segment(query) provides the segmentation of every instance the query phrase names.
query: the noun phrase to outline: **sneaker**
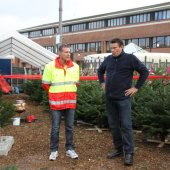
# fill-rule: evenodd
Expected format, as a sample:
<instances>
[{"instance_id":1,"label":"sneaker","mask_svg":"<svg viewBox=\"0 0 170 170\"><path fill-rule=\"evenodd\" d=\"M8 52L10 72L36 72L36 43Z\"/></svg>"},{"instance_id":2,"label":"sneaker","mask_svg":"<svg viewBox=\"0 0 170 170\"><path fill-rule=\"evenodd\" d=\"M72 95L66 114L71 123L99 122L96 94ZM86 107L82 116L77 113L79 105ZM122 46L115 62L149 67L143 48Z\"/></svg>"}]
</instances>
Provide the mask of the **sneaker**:
<instances>
[{"instance_id":1,"label":"sneaker","mask_svg":"<svg viewBox=\"0 0 170 170\"><path fill-rule=\"evenodd\" d=\"M50 157L49 155L49 160L53 161L54 159L55 161L58 156L58 151L54 151L56 152L51 152Z\"/></svg>"},{"instance_id":2,"label":"sneaker","mask_svg":"<svg viewBox=\"0 0 170 170\"><path fill-rule=\"evenodd\" d=\"M117 149L113 150L112 152L108 153L107 158L110 159L120 156L122 153L123 155L123 150L121 149L117 150Z\"/></svg>"},{"instance_id":3,"label":"sneaker","mask_svg":"<svg viewBox=\"0 0 170 170\"><path fill-rule=\"evenodd\" d=\"M78 158L78 154L73 150L67 150L66 152L66 156L67 156L73 159L77 159Z\"/></svg>"}]
</instances>

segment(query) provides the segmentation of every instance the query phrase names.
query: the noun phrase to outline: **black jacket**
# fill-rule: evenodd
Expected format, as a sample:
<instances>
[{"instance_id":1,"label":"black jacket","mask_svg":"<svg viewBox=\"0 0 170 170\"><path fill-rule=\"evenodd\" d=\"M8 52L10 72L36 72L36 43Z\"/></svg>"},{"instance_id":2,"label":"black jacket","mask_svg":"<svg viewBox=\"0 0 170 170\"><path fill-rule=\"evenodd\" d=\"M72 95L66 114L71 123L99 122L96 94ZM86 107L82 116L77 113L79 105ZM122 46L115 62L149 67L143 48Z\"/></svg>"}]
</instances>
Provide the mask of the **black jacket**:
<instances>
[{"instance_id":1,"label":"black jacket","mask_svg":"<svg viewBox=\"0 0 170 170\"><path fill-rule=\"evenodd\" d=\"M138 89L143 85L148 76L149 72L145 65L135 56L131 54L128 54L124 52L123 52L117 57L113 57L115 56L110 55L107 57L106 58L100 66L98 70L98 74L99 82L101 83L105 82L106 84L106 97L108 97L117 100L122 100L127 98L130 96L125 96L125 90L126 90L132 87L133 73L135 71L137 71L140 75L140 76L135 86ZM106 83L104 80L104 75L106 71Z\"/></svg>"}]
</instances>

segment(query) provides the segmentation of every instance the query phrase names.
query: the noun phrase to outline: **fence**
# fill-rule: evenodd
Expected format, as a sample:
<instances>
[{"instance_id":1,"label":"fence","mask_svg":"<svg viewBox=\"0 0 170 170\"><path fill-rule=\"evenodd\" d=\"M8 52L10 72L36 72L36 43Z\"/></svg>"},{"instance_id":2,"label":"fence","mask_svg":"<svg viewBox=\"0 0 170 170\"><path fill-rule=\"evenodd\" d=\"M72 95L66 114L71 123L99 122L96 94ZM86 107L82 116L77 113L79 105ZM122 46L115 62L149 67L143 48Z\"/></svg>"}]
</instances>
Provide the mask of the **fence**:
<instances>
[{"instance_id":1,"label":"fence","mask_svg":"<svg viewBox=\"0 0 170 170\"><path fill-rule=\"evenodd\" d=\"M134 54L140 61L144 63L149 70L151 70L155 71L159 68L161 68L170 67L170 54L168 53L134 53ZM83 73L89 72L91 75L95 75L96 74L98 69L100 65L108 55L112 54L110 53L105 53L101 54L94 54L86 56L85 55L84 60L85 58L82 70L82 74Z\"/></svg>"}]
</instances>

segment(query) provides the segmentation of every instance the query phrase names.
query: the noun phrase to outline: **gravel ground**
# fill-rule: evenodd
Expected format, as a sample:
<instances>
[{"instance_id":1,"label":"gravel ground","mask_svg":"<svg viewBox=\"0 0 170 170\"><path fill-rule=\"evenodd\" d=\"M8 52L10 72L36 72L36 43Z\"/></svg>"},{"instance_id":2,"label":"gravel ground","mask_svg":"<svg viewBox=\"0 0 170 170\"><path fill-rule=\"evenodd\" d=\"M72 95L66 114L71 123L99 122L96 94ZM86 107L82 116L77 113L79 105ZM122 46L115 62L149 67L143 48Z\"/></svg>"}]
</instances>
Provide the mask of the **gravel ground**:
<instances>
[{"instance_id":1,"label":"gravel ground","mask_svg":"<svg viewBox=\"0 0 170 170\"><path fill-rule=\"evenodd\" d=\"M50 127L50 117L48 113L43 113L42 107L30 101L26 95L22 94L16 95L13 94L8 96L3 96L3 100L10 100L14 102L18 99L22 99L26 100L26 113L21 113L22 118L29 114L34 114L37 119L35 122L29 123L22 121L20 126L16 126L10 125L1 129L1 135L6 136L13 136L15 141L15 142L7 156L0 156L0 170L1 170L10 165L14 165L16 167L20 170L170 170L170 145L165 145L161 148L158 148L156 143L147 143L142 141L142 134L135 134L135 146L134 165L129 167L123 165L123 157L124 156L109 160L106 157L107 153L113 149L111 137L109 130L103 131L100 133L95 130L86 130L93 127L81 125L79 124L75 126L75 131L74 135L75 147L76 151L79 155L79 158L77 160L73 160L65 156L65 139L64 126L63 122L61 123L60 136L59 158L55 161L49 161L48 157L50 153L49 147Z\"/></svg>"}]
</instances>

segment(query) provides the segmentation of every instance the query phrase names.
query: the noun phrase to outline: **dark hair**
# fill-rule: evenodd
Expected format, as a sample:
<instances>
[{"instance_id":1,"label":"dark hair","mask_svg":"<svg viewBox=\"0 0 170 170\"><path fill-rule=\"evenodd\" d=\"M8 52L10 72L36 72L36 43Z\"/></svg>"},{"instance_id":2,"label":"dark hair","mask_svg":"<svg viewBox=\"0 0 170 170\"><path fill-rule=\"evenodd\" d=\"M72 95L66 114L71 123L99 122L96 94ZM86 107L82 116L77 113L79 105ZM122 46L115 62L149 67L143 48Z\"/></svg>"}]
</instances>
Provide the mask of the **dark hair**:
<instances>
[{"instance_id":1,"label":"dark hair","mask_svg":"<svg viewBox=\"0 0 170 170\"><path fill-rule=\"evenodd\" d=\"M62 51L64 47L65 48L70 48L70 45L68 44L63 44L59 46L59 51Z\"/></svg>"},{"instance_id":2,"label":"dark hair","mask_svg":"<svg viewBox=\"0 0 170 170\"><path fill-rule=\"evenodd\" d=\"M124 46L124 44L122 40L118 38L115 38L111 40L110 43L113 44L111 43L116 43L120 45L118 46Z\"/></svg>"}]
</instances>

